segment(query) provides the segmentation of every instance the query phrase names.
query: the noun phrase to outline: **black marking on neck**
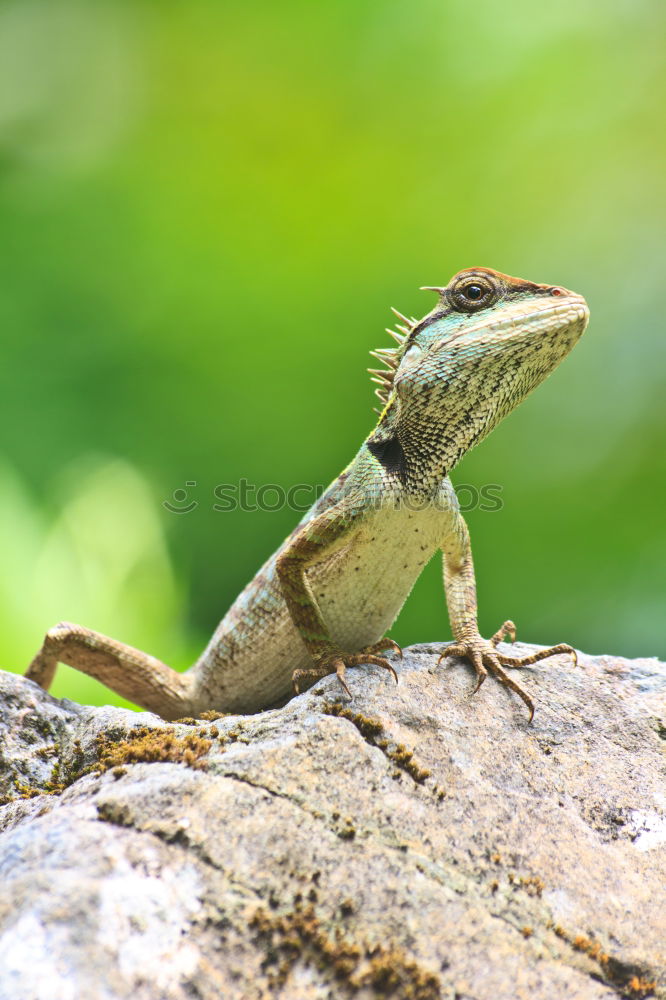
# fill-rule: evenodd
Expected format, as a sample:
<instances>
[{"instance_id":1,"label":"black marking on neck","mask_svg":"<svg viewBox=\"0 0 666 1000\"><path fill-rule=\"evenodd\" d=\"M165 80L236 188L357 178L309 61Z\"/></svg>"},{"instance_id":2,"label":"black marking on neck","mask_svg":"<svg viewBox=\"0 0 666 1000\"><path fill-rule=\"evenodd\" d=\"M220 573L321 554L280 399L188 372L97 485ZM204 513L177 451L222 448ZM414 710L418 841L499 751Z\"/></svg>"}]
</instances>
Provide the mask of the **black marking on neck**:
<instances>
[{"instance_id":1,"label":"black marking on neck","mask_svg":"<svg viewBox=\"0 0 666 1000\"><path fill-rule=\"evenodd\" d=\"M388 474L404 480L406 470L404 450L396 435L384 439L369 438L366 443L369 451L383 467Z\"/></svg>"}]
</instances>

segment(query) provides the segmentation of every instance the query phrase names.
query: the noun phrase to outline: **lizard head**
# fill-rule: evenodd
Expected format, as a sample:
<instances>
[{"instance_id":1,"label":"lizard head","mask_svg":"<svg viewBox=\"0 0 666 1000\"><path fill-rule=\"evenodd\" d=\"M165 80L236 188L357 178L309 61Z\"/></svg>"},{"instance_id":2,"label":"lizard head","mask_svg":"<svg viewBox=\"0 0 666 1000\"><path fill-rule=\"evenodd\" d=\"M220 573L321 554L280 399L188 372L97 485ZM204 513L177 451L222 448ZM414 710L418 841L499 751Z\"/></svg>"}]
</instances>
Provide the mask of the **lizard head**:
<instances>
[{"instance_id":1,"label":"lizard head","mask_svg":"<svg viewBox=\"0 0 666 1000\"><path fill-rule=\"evenodd\" d=\"M397 348L374 352L388 370L371 372L380 383L377 393L386 405L376 432L395 434L406 451L427 440L443 459L447 470L545 379L572 349L586 328L589 312L583 297L562 287L533 283L485 268L472 268L460 272L444 287L427 287L438 294L437 306L420 321L404 318L399 334L389 331L400 341Z\"/></svg>"}]
</instances>

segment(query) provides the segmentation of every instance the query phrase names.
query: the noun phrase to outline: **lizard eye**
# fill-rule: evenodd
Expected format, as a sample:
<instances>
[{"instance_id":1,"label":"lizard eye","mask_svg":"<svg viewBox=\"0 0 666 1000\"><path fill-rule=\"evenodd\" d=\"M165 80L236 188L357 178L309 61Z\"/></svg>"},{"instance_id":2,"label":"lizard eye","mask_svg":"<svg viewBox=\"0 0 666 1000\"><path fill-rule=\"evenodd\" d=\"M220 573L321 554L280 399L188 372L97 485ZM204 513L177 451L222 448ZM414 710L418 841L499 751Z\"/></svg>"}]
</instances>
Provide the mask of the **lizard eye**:
<instances>
[{"instance_id":1,"label":"lizard eye","mask_svg":"<svg viewBox=\"0 0 666 1000\"><path fill-rule=\"evenodd\" d=\"M471 275L462 275L452 283L447 296L454 309L461 312L474 312L493 305L499 297L498 289L487 275Z\"/></svg>"}]
</instances>

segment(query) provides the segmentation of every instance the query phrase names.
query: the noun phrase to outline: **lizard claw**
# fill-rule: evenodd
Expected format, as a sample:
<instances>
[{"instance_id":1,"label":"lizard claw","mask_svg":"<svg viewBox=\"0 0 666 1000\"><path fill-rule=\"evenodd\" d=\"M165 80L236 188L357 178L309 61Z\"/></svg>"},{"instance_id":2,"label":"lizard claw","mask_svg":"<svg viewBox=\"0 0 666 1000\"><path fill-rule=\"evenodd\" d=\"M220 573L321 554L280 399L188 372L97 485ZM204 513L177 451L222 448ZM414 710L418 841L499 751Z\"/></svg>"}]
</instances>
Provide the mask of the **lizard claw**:
<instances>
[{"instance_id":1,"label":"lizard claw","mask_svg":"<svg viewBox=\"0 0 666 1000\"><path fill-rule=\"evenodd\" d=\"M390 650L398 655L402 661L403 657L403 651L399 644L388 637L384 637L376 642L363 648L361 651L364 654L376 654L381 652Z\"/></svg>"},{"instance_id":2,"label":"lizard claw","mask_svg":"<svg viewBox=\"0 0 666 1000\"><path fill-rule=\"evenodd\" d=\"M341 659L335 661L335 671L339 682L351 701L352 696L351 692L346 682L346 667L343 660Z\"/></svg>"},{"instance_id":3,"label":"lizard claw","mask_svg":"<svg viewBox=\"0 0 666 1000\"><path fill-rule=\"evenodd\" d=\"M539 661L558 654L570 653L577 664L576 650L566 644L561 644L541 650L536 653L520 657L512 657L498 651L496 647L508 634L514 642L516 632L515 625L510 621L506 621L500 629L487 641L478 634L450 645L439 655L438 664L446 657L463 657L471 661L477 678L473 693L477 692L490 672L502 685L511 690L520 697L529 710L529 723L533 719L535 708L533 701L527 693L507 675L503 667L520 668L531 665Z\"/></svg>"}]
</instances>

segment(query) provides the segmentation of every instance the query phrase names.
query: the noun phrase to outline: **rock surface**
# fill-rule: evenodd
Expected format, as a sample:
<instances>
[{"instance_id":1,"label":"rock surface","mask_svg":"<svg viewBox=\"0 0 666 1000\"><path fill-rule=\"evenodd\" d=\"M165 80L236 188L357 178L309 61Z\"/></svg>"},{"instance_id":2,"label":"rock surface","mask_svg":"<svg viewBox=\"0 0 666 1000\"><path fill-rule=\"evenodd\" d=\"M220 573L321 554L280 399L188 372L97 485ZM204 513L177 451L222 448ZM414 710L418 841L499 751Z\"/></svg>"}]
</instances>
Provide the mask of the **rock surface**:
<instances>
[{"instance_id":1,"label":"rock surface","mask_svg":"<svg viewBox=\"0 0 666 1000\"><path fill-rule=\"evenodd\" d=\"M470 670L455 660L436 670L436 646L418 646L406 651L398 688L376 667L350 671L353 702L344 701L333 677L283 707L257 715L169 725L154 716L57 701L21 677L0 673L0 997L15 1000L184 1000L394 998L398 1000L567 1000L666 995L666 666L655 661L581 656L578 669L559 656L521 674L538 707L531 726L524 705L489 679L472 699Z\"/></svg>"}]
</instances>

